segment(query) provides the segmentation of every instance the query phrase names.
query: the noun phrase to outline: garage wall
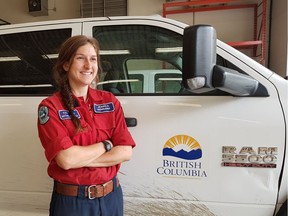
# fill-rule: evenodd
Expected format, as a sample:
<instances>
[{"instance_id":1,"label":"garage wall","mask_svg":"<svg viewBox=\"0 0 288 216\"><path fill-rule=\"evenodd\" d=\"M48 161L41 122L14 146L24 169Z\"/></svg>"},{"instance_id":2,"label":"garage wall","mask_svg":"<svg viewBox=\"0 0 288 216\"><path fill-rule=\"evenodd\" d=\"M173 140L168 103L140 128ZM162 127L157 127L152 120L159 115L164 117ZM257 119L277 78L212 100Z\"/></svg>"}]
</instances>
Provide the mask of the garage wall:
<instances>
[{"instance_id":1,"label":"garage wall","mask_svg":"<svg viewBox=\"0 0 288 216\"><path fill-rule=\"evenodd\" d=\"M288 35L287 24L287 11L288 9L287 0L276 0L278 1L273 1L273 8L272 21L271 36L270 55L269 68L277 73L283 77L288 76L287 64L288 58L288 52L287 54L288 45L287 40L288 42L287 33Z\"/></svg>"},{"instance_id":2,"label":"garage wall","mask_svg":"<svg viewBox=\"0 0 288 216\"><path fill-rule=\"evenodd\" d=\"M217 30L218 38L226 42L234 41L249 40L253 39L252 31L253 31L253 9L236 9L238 10L212 11L208 12L190 13L173 15L169 15L168 18L174 19L191 25L194 24L209 24L214 26ZM81 0L48 0L48 16L39 16L35 17L28 13L28 0L10 0L8 1L1 1L0 6L0 18L5 20L12 24L15 23L31 22L61 19L81 18L80 9ZM128 0L128 16L153 15L157 14L162 16L162 11L163 3L167 2L163 0Z\"/></svg>"},{"instance_id":3,"label":"garage wall","mask_svg":"<svg viewBox=\"0 0 288 216\"><path fill-rule=\"evenodd\" d=\"M167 17L173 19L192 25L193 24L209 24L214 26L217 30L218 38L226 42L252 40L253 22L253 13L252 9L236 9L232 10L204 12L170 15ZM80 9L81 0L48 0L48 16L39 16L35 17L29 14L28 7L28 0L12 0L6 1L2 0L0 3L0 18L12 24L17 23L31 22L62 19L81 18ZM272 26L270 58L266 65L271 69L275 71L282 76L286 76L287 74L287 19L287 4L286 0L273 1L273 7ZM167 1L163 0L128 0L128 15L133 16L162 14L162 5ZM242 4L256 2L259 0L241 0ZM266 0L269 2L272 0Z\"/></svg>"},{"instance_id":4,"label":"garage wall","mask_svg":"<svg viewBox=\"0 0 288 216\"><path fill-rule=\"evenodd\" d=\"M233 41L248 40L252 40L253 22L253 9L238 9L236 10L214 11L208 12L190 13L173 15L169 15L168 18L174 19L191 25L194 24L208 24L213 25L216 29L218 34L218 38L226 42ZM0 18L9 22L10 23L18 23L50 20L61 19L78 18L81 16L80 9L81 0L48 0L48 16L39 16L35 17L30 15L28 9L28 0L9 0L9 1L0 1ZM152 15L157 14L162 15L162 7L165 0L128 0L128 16Z\"/></svg>"},{"instance_id":5,"label":"garage wall","mask_svg":"<svg viewBox=\"0 0 288 216\"><path fill-rule=\"evenodd\" d=\"M191 25L200 24L208 24L213 26L216 30L217 34L217 38L225 42L238 41L253 40L253 29L254 11L251 9L234 9L232 10L228 10L214 11L193 13L189 13L178 15L169 15L168 18L175 19L186 23Z\"/></svg>"},{"instance_id":6,"label":"garage wall","mask_svg":"<svg viewBox=\"0 0 288 216\"><path fill-rule=\"evenodd\" d=\"M35 17L29 14L28 5L28 0L0 0L0 18L12 24L17 23L34 22L39 21L43 21L61 19L80 18L80 4L81 0L48 0L48 16L39 16Z\"/></svg>"}]
</instances>

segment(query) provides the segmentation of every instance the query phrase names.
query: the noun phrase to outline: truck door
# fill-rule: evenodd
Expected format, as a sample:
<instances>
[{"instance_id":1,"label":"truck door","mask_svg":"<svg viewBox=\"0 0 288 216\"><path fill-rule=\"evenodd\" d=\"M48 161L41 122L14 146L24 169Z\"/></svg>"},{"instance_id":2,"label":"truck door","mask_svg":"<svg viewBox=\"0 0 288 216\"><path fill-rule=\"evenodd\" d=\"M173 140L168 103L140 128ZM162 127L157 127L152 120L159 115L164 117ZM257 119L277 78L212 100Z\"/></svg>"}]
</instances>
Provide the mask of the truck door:
<instances>
[{"instance_id":1,"label":"truck door","mask_svg":"<svg viewBox=\"0 0 288 216\"><path fill-rule=\"evenodd\" d=\"M208 216L213 215L232 216L254 215L269 216L273 214L278 192L278 179L280 175L285 132L282 110L275 87L257 69L267 70L257 65L255 69L249 65L249 60L232 49L219 43L217 50L218 55L217 60L218 64L235 69L258 81L263 87L265 94L240 97L218 90L201 93L193 93L185 89L178 74L182 69L182 40L183 26L170 25L165 21L137 20L138 25L134 21L120 20L113 20L106 23L100 24L89 23L84 25L85 34L91 34L100 42L101 48L102 73L98 88L113 92L121 102L128 126L137 144L132 160L124 164L121 169L120 176L125 197L125 210L127 215L201 215ZM157 70L165 71L156 75ZM152 78L154 82L149 81L146 77ZM138 75L134 72L139 70Z\"/></svg>"},{"instance_id":2,"label":"truck door","mask_svg":"<svg viewBox=\"0 0 288 216\"><path fill-rule=\"evenodd\" d=\"M1 147L0 156L0 168L1 172L0 185L0 202L2 207L1 210L11 207L13 211L23 212L25 205L29 205L29 211L32 209L46 209L50 199L48 193L53 184L47 174L47 163L37 133L37 108L42 99L53 93L54 89L51 82L51 71L58 52L59 45L72 35L80 34L81 27L81 23L56 23L48 25L43 25L30 23L15 26L13 25L1 26L0 35L0 112L1 130L0 143Z\"/></svg>"}]
</instances>

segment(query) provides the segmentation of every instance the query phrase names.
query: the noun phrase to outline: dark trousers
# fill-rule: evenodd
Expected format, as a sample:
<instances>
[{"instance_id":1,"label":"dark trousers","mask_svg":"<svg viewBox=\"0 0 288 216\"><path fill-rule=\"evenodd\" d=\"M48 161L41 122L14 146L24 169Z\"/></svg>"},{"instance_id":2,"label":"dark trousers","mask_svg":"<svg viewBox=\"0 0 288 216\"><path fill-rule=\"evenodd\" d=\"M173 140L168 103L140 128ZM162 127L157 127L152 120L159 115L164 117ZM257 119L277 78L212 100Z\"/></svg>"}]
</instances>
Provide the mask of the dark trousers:
<instances>
[{"instance_id":1,"label":"dark trousers","mask_svg":"<svg viewBox=\"0 0 288 216\"><path fill-rule=\"evenodd\" d=\"M49 216L123 216L123 195L122 190L120 185L117 185L116 180L113 179L114 186L114 190L110 193L104 197L98 198L91 200L85 197L85 186L80 186L78 193L78 197L66 196L58 194L55 192L53 192L50 205Z\"/></svg>"}]
</instances>

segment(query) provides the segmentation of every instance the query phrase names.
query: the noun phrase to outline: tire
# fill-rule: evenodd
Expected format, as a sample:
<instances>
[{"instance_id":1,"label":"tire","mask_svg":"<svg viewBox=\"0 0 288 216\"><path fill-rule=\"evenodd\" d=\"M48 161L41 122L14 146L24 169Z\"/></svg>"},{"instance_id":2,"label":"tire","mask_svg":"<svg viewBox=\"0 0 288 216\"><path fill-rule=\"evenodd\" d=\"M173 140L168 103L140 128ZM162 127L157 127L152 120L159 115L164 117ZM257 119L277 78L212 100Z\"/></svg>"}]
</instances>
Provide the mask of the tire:
<instances>
[{"instance_id":1,"label":"tire","mask_svg":"<svg viewBox=\"0 0 288 216\"><path fill-rule=\"evenodd\" d=\"M287 216L287 200L286 200L281 207L277 213L276 216Z\"/></svg>"}]
</instances>

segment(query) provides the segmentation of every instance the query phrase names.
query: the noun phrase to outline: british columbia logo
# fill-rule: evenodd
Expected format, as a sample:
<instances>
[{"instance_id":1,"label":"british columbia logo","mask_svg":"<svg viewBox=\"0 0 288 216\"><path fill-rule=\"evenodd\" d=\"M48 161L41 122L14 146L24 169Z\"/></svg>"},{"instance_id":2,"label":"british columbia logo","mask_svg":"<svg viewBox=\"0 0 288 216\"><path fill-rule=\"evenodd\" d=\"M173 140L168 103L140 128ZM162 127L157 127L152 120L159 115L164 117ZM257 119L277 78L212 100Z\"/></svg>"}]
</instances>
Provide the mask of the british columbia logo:
<instances>
[{"instance_id":1,"label":"british columbia logo","mask_svg":"<svg viewBox=\"0 0 288 216\"><path fill-rule=\"evenodd\" d=\"M207 177L207 173L203 170L203 166L201 161L202 155L202 150L200 145L193 137L186 135L177 135L172 137L167 140L163 147L162 154L162 165L156 169L158 174L166 177L170 176L177 177L196 177L200 178L203 177Z\"/></svg>"}]
</instances>

